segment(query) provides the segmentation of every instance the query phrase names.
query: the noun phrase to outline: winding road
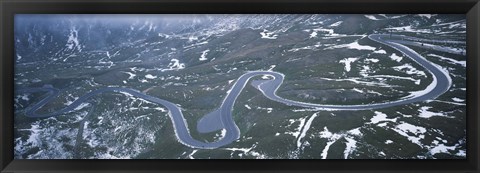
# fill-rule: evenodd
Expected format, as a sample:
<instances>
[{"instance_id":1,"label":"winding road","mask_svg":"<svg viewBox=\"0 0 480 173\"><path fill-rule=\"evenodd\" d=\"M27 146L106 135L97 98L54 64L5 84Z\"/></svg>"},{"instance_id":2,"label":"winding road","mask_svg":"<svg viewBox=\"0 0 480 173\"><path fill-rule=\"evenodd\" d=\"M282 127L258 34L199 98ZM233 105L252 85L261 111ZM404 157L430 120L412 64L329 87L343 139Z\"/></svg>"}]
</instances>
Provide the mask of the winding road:
<instances>
[{"instance_id":1,"label":"winding road","mask_svg":"<svg viewBox=\"0 0 480 173\"><path fill-rule=\"evenodd\" d=\"M413 94L396 101L381 103L361 105L329 105L308 103L285 99L276 95L276 92L283 82L285 76L281 73L272 71L251 71L246 73L239 77L230 90L219 108L211 113L203 117L215 117L210 119L209 124L214 120L218 125L213 128L200 128L205 121L199 120L200 132L206 132L224 129L226 132L222 138L214 142L207 143L194 139L190 134L189 129L180 108L174 103L158 98L151 96L134 89L117 87L108 87L99 89L86 94L76 100L66 107L51 113L43 114L35 113L43 106L59 95L60 91L50 85L46 85L40 88L30 88L16 90L17 94L22 93L47 92L48 96L32 106L25 112L27 117L49 117L62 115L68 112L72 111L93 96L107 92L123 92L150 102L162 105L168 109L168 113L174 126L175 134L178 140L183 144L192 148L211 149L222 147L240 138L240 130L233 120L232 111L236 100L245 86L253 77L266 75L272 77L272 79L266 80L259 80L253 81L254 86L263 93L263 95L271 100L292 106L296 106L322 110L355 110L378 109L434 99L444 93L450 88L452 81L448 73L443 70L440 66L432 63L413 50L393 40L388 40L389 36L384 34L373 34L368 36L372 40L396 49L423 67L431 74L433 79L431 84L420 94Z\"/></svg>"}]
</instances>

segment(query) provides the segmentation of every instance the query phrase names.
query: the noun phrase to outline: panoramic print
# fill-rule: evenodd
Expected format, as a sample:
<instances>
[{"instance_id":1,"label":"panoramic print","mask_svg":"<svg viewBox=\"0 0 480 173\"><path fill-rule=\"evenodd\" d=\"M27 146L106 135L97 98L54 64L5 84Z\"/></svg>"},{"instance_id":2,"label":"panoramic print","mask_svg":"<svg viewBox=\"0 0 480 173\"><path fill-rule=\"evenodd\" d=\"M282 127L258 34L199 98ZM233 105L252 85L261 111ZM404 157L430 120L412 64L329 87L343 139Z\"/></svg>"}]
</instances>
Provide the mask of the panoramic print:
<instances>
[{"instance_id":1,"label":"panoramic print","mask_svg":"<svg viewBox=\"0 0 480 173\"><path fill-rule=\"evenodd\" d=\"M466 159L466 15L460 14L210 14L106 15L36 14L16 14L14 28L15 47L14 58L14 159Z\"/></svg>"}]
</instances>

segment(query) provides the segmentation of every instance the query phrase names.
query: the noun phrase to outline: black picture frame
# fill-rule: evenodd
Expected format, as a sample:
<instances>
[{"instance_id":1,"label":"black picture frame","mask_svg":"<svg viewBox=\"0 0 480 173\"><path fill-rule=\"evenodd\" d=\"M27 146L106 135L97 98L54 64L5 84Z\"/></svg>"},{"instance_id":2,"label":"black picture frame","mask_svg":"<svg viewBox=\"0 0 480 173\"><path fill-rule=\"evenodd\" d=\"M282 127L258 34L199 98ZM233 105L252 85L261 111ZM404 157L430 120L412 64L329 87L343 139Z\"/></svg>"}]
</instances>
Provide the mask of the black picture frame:
<instances>
[{"instance_id":1,"label":"black picture frame","mask_svg":"<svg viewBox=\"0 0 480 173\"><path fill-rule=\"evenodd\" d=\"M0 49L1 55L0 62L1 66L0 93L0 168L1 172L93 172L370 172L374 171L381 172L479 172L479 127L480 123L478 116L480 110L478 99L480 95L479 89L480 79L478 81L480 64L478 60L480 51L479 43L480 39L480 4L478 0L115 0L1 0L0 5L1 24ZM13 73L14 41L13 36L14 14L29 13L47 14L51 13L66 14L139 14L173 13L177 14L198 13L362 13L457 13L466 14L467 18L467 133L467 159L463 160L13 160Z\"/></svg>"}]
</instances>

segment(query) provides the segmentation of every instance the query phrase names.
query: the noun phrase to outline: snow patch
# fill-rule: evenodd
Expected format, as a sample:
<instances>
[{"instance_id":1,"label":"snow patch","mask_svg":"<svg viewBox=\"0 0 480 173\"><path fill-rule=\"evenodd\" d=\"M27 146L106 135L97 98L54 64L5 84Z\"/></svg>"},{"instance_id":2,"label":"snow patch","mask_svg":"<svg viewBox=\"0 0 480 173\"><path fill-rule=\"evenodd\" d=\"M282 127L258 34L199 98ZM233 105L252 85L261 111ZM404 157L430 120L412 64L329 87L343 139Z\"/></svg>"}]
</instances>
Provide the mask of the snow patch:
<instances>
[{"instance_id":1,"label":"snow patch","mask_svg":"<svg viewBox=\"0 0 480 173\"><path fill-rule=\"evenodd\" d=\"M402 57L397 55L394 53L389 57L393 60L399 62L402 60Z\"/></svg>"},{"instance_id":2,"label":"snow patch","mask_svg":"<svg viewBox=\"0 0 480 173\"><path fill-rule=\"evenodd\" d=\"M351 69L351 63L357 60L359 58L346 58L339 61L339 63L341 63L345 64L345 69L348 73Z\"/></svg>"},{"instance_id":3,"label":"snow patch","mask_svg":"<svg viewBox=\"0 0 480 173\"><path fill-rule=\"evenodd\" d=\"M29 129L25 129L31 132L26 142L27 144L31 144L33 146L39 147L42 143L42 142L40 138L40 132L41 132L44 130L40 128L39 121L35 122L36 123L31 124L31 128Z\"/></svg>"},{"instance_id":4,"label":"snow patch","mask_svg":"<svg viewBox=\"0 0 480 173\"><path fill-rule=\"evenodd\" d=\"M193 150L192 153L190 153L187 157L190 159L196 159L192 156L197 152L199 151L197 150Z\"/></svg>"},{"instance_id":5,"label":"snow patch","mask_svg":"<svg viewBox=\"0 0 480 173\"><path fill-rule=\"evenodd\" d=\"M357 42L359 41L356 41L352 43L339 45L333 46L326 48L327 49L347 48L350 49L365 50L369 50L373 51L377 49L376 48L371 46L361 45Z\"/></svg>"},{"instance_id":6,"label":"snow patch","mask_svg":"<svg viewBox=\"0 0 480 173\"><path fill-rule=\"evenodd\" d=\"M403 123L398 125L392 130L396 131L399 134L405 137L407 137L407 139L413 143L418 145L421 147L423 146L421 142L420 141L422 138L423 140L425 136L424 134L426 131L427 130L423 127L416 126L408 123ZM409 133L414 134L413 136L410 136Z\"/></svg>"},{"instance_id":7,"label":"snow patch","mask_svg":"<svg viewBox=\"0 0 480 173\"><path fill-rule=\"evenodd\" d=\"M397 66L396 66L392 68L398 71L401 71L405 69L405 73L412 75L413 74L420 76L427 77L427 76L424 71L417 70L416 68L409 64L403 64L405 65Z\"/></svg>"},{"instance_id":8,"label":"snow patch","mask_svg":"<svg viewBox=\"0 0 480 173\"><path fill-rule=\"evenodd\" d=\"M375 116L370 119L371 122L369 123L376 124L380 122L387 121L396 122L397 118L392 119L388 119L386 114L383 113L378 111L375 111Z\"/></svg>"},{"instance_id":9,"label":"snow patch","mask_svg":"<svg viewBox=\"0 0 480 173\"><path fill-rule=\"evenodd\" d=\"M273 69L277 66L275 65L271 65L269 69L266 71L273 71Z\"/></svg>"},{"instance_id":10,"label":"snow patch","mask_svg":"<svg viewBox=\"0 0 480 173\"><path fill-rule=\"evenodd\" d=\"M365 78L353 78L339 79L323 78L319 78L321 79L331 81L347 81L352 82L358 84L363 84L368 86L385 87L392 87L394 86L383 83L373 82L360 81Z\"/></svg>"},{"instance_id":11,"label":"snow patch","mask_svg":"<svg viewBox=\"0 0 480 173\"><path fill-rule=\"evenodd\" d=\"M362 136L363 135L360 130L360 126L359 128L356 128L348 131L347 133L355 136Z\"/></svg>"},{"instance_id":12,"label":"snow patch","mask_svg":"<svg viewBox=\"0 0 480 173\"><path fill-rule=\"evenodd\" d=\"M287 132L284 134L289 134L293 136L297 139L299 136L301 132L302 127L304 126L306 117L301 118L299 119L300 123L298 127L297 126L296 131L291 132ZM291 119L289 120L290 124L291 124L297 121L295 119Z\"/></svg>"},{"instance_id":13,"label":"snow patch","mask_svg":"<svg viewBox=\"0 0 480 173\"><path fill-rule=\"evenodd\" d=\"M356 147L356 145L357 141L356 141L352 138L348 137L344 137L345 140L347 141L345 150L344 151L344 158L347 159L349 155L350 154L351 154Z\"/></svg>"},{"instance_id":14,"label":"snow patch","mask_svg":"<svg viewBox=\"0 0 480 173\"><path fill-rule=\"evenodd\" d=\"M456 149L456 146L445 146L444 144L440 144L440 145L434 147L430 149L430 153L433 155L437 154L438 153L449 153L448 150L452 151Z\"/></svg>"},{"instance_id":15,"label":"snow patch","mask_svg":"<svg viewBox=\"0 0 480 173\"><path fill-rule=\"evenodd\" d=\"M384 50L377 50L372 53L382 54L386 54L386 51Z\"/></svg>"},{"instance_id":16,"label":"snow patch","mask_svg":"<svg viewBox=\"0 0 480 173\"><path fill-rule=\"evenodd\" d=\"M177 59L172 59L168 66L166 67L170 68L167 70L180 70L185 68L185 64L183 63L179 63L181 62Z\"/></svg>"},{"instance_id":17,"label":"snow patch","mask_svg":"<svg viewBox=\"0 0 480 173\"><path fill-rule=\"evenodd\" d=\"M433 32L429 29L416 29L411 27L413 26L400 26L402 27L398 27L384 28L388 30L393 30L401 32L406 32L423 33L431 33Z\"/></svg>"},{"instance_id":18,"label":"snow patch","mask_svg":"<svg viewBox=\"0 0 480 173\"><path fill-rule=\"evenodd\" d=\"M454 97L456 98L452 98L453 101L458 102L463 102L466 100L458 98Z\"/></svg>"},{"instance_id":19,"label":"snow patch","mask_svg":"<svg viewBox=\"0 0 480 173\"><path fill-rule=\"evenodd\" d=\"M364 62L371 62L376 63L380 61L377 59L372 58L368 58L364 60L366 61Z\"/></svg>"},{"instance_id":20,"label":"snow patch","mask_svg":"<svg viewBox=\"0 0 480 173\"><path fill-rule=\"evenodd\" d=\"M129 79L133 79L136 75L134 73L128 72L122 72L128 74L129 76L128 80Z\"/></svg>"},{"instance_id":21,"label":"snow patch","mask_svg":"<svg viewBox=\"0 0 480 173\"><path fill-rule=\"evenodd\" d=\"M361 90L356 88L353 88L352 90L360 93L364 93L365 92Z\"/></svg>"},{"instance_id":22,"label":"snow patch","mask_svg":"<svg viewBox=\"0 0 480 173\"><path fill-rule=\"evenodd\" d=\"M275 34L273 33L275 32L269 32L269 31L264 29L262 33L261 31L260 33L262 37L260 38L269 39L277 39L277 35Z\"/></svg>"},{"instance_id":23,"label":"snow patch","mask_svg":"<svg viewBox=\"0 0 480 173\"><path fill-rule=\"evenodd\" d=\"M418 16L423 17L425 17L429 19L434 15L431 14L418 14Z\"/></svg>"},{"instance_id":24,"label":"snow patch","mask_svg":"<svg viewBox=\"0 0 480 173\"><path fill-rule=\"evenodd\" d=\"M363 15L367 18L373 20L382 20L380 19L379 19L372 15Z\"/></svg>"},{"instance_id":25,"label":"snow patch","mask_svg":"<svg viewBox=\"0 0 480 173\"><path fill-rule=\"evenodd\" d=\"M328 138L328 141L325 147L322 151L321 155L322 159L326 159L328 154L329 147L339 139L343 135L335 134L331 133L326 126L325 128L324 126L324 130L320 132L320 137L324 138Z\"/></svg>"},{"instance_id":26,"label":"snow patch","mask_svg":"<svg viewBox=\"0 0 480 173\"><path fill-rule=\"evenodd\" d=\"M67 43L66 44L67 48L71 50L76 49L81 52L81 45L79 44L78 35L78 30L74 27L70 29L70 33L68 37Z\"/></svg>"},{"instance_id":27,"label":"snow patch","mask_svg":"<svg viewBox=\"0 0 480 173\"><path fill-rule=\"evenodd\" d=\"M431 107L425 106L421 107L419 111L421 112L419 113L418 117L425 118L429 118L435 116L445 117L449 118L453 118L454 117L450 117L442 113L428 111L428 110L433 107Z\"/></svg>"},{"instance_id":28,"label":"snow patch","mask_svg":"<svg viewBox=\"0 0 480 173\"><path fill-rule=\"evenodd\" d=\"M427 54L427 56L435 57L439 58L443 60L445 60L453 64L457 64L462 66L465 67L466 67L466 61L460 61L450 58L444 57L439 55L433 54Z\"/></svg>"},{"instance_id":29,"label":"snow patch","mask_svg":"<svg viewBox=\"0 0 480 173\"><path fill-rule=\"evenodd\" d=\"M208 50L203 51L201 57L199 59L200 61L204 61L208 59L206 57L207 53L211 50L206 49Z\"/></svg>"},{"instance_id":30,"label":"snow patch","mask_svg":"<svg viewBox=\"0 0 480 173\"><path fill-rule=\"evenodd\" d=\"M318 116L318 112L316 113L314 113L307 121L303 127L300 135L297 140L297 148L301 148L300 147L302 144L302 140L305 136L308 130L309 130L312 123L314 119Z\"/></svg>"},{"instance_id":31,"label":"snow patch","mask_svg":"<svg viewBox=\"0 0 480 173\"><path fill-rule=\"evenodd\" d=\"M336 22L330 25L330 27L334 27L338 26L343 23L343 21L340 21Z\"/></svg>"},{"instance_id":32,"label":"snow patch","mask_svg":"<svg viewBox=\"0 0 480 173\"><path fill-rule=\"evenodd\" d=\"M150 74L148 74L144 76L146 77L144 78L151 79L156 79L157 77L158 76L154 76Z\"/></svg>"},{"instance_id":33,"label":"snow patch","mask_svg":"<svg viewBox=\"0 0 480 173\"><path fill-rule=\"evenodd\" d=\"M89 103L83 103L81 104L74 109L72 110L76 111L80 110L90 105Z\"/></svg>"}]
</instances>

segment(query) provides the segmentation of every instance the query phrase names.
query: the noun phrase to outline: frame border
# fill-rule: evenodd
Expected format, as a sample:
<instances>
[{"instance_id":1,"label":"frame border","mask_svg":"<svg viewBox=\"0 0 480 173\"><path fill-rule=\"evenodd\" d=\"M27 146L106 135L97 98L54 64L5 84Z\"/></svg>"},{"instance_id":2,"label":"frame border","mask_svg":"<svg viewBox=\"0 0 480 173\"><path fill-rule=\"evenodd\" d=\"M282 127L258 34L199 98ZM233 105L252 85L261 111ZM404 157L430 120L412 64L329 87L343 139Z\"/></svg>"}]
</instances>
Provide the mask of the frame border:
<instances>
[{"instance_id":1,"label":"frame border","mask_svg":"<svg viewBox=\"0 0 480 173\"><path fill-rule=\"evenodd\" d=\"M0 19L1 23L0 48L1 55L0 62L1 67L0 74L0 113L0 172L95 172L99 171L106 172L224 172L321 172L413 172L480 172L479 128L480 122L478 116L480 109L478 105L480 80L478 81L480 64L478 60L480 53L479 43L480 39L480 4L478 0L297 0L203 0L83 0L1 0L0 5ZM13 160L13 105L13 73L14 41L13 37L14 17L15 13L33 13L44 14L48 13L71 14L119 14L128 13L132 14L189 13L283 13L394 13L461 13L467 15L467 88L467 118L467 159L463 160L169 160Z\"/></svg>"}]
</instances>

